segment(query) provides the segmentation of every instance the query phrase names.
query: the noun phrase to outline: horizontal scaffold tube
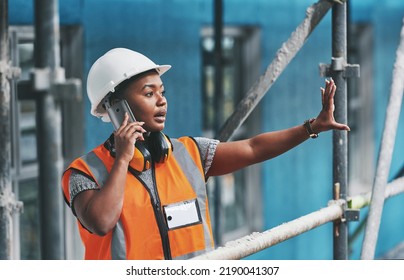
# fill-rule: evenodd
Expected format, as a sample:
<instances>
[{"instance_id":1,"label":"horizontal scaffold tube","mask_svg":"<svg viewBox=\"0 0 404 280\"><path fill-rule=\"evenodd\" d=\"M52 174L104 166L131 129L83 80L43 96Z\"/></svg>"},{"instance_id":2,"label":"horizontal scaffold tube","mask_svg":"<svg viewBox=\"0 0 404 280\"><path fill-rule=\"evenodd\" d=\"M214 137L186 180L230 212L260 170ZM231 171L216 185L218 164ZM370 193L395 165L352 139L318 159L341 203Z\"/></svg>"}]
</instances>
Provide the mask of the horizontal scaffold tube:
<instances>
[{"instance_id":1,"label":"horizontal scaffold tube","mask_svg":"<svg viewBox=\"0 0 404 280\"><path fill-rule=\"evenodd\" d=\"M256 232L233 241L227 242L224 246L212 251L194 258L194 260L237 260L248 256L270 247L329 222L342 218L344 211L344 200L329 201L329 206L273 228L261 233ZM386 188L385 193L386 199L404 192L404 177L401 177L389 183ZM349 203L349 208L359 209L369 205L371 193L354 196L348 199Z\"/></svg>"},{"instance_id":2,"label":"horizontal scaffold tube","mask_svg":"<svg viewBox=\"0 0 404 280\"><path fill-rule=\"evenodd\" d=\"M328 222L333 221L342 217L344 211L343 208L344 200L338 200L329 202L329 206L289 222L283 224L261 233L256 232L242 238L226 243L224 247L220 247L215 250L194 258L194 260L211 260L215 259L228 260L237 260L250 255L298 235L320 226Z\"/></svg>"},{"instance_id":3,"label":"horizontal scaffold tube","mask_svg":"<svg viewBox=\"0 0 404 280\"><path fill-rule=\"evenodd\" d=\"M400 178L394 180L387 185L385 191L385 199L399 194L404 192L404 177L400 177ZM368 192L368 193L360 195L354 196L348 199L349 203L349 207L355 209L360 209L369 205L371 200L372 192Z\"/></svg>"}]
</instances>

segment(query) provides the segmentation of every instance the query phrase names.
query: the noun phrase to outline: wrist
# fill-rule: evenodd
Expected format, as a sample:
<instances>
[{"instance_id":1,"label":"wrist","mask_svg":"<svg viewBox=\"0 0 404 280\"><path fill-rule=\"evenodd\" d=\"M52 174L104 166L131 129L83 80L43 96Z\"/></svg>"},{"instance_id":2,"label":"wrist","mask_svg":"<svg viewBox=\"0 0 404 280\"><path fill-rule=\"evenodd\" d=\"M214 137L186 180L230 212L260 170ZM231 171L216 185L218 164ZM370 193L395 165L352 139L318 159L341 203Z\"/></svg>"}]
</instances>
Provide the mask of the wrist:
<instances>
[{"instance_id":1,"label":"wrist","mask_svg":"<svg viewBox=\"0 0 404 280\"><path fill-rule=\"evenodd\" d=\"M114 163L114 165L118 167L122 167L126 169L129 165L130 159L123 156L119 157L116 157Z\"/></svg>"},{"instance_id":2,"label":"wrist","mask_svg":"<svg viewBox=\"0 0 404 280\"><path fill-rule=\"evenodd\" d=\"M317 138L319 133L314 123L315 119L316 118L312 118L305 121L303 125L309 137L315 139L313 138Z\"/></svg>"}]
</instances>

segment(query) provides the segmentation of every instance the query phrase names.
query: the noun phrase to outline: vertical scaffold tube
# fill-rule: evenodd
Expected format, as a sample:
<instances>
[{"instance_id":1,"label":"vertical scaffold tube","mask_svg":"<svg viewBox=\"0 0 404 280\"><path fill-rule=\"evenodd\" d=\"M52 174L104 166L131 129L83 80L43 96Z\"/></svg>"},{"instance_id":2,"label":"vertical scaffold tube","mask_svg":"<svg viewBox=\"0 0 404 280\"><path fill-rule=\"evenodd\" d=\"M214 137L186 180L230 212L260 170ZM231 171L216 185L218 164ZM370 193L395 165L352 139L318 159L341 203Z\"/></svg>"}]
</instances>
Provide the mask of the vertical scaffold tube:
<instances>
[{"instance_id":1,"label":"vertical scaffold tube","mask_svg":"<svg viewBox=\"0 0 404 280\"><path fill-rule=\"evenodd\" d=\"M347 169L348 153L347 132L336 130L333 133L333 178L334 186L338 186L338 189L334 191L334 199L346 199L348 191L348 173ZM333 5L332 12L332 56L334 61L347 62L347 26L346 3L343 4ZM332 76L337 86L335 97L335 111L334 113L336 121L342 123L348 123L347 118L347 82L344 76L344 69L332 66ZM344 260L348 258L348 227L347 222L335 221L333 231L334 259Z\"/></svg>"},{"instance_id":2,"label":"vertical scaffold tube","mask_svg":"<svg viewBox=\"0 0 404 280\"><path fill-rule=\"evenodd\" d=\"M63 163L62 153L61 112L61 107L50 87L42 89L36 89L37 101L37 139L39 166L39 190L40 212L41 255L42 259L47 259L51 260L64 258L64 244L62 207L63 203L60 185ZM49 85L54 84L57 76L57 72L60 67L59 27L58 4L58 0L35 0L35 65L36 71L49 71Z\"/></svg>"},{"instance_id":3,"label":"vertical scaffold tube","mask_svg":"<svg viewBox=\"0 0 404 280\"><path fill-rule=\"evenodd\" d=\"M0 260L11 259L11 217L9 203L8 203L12 188L11 185L11 151L10 106L10 87L9 82L6 76L6 65L8 65L8 0L0 0L0 68L1 66L0 73Z\"/></svg>"},{"instance_id":4,"label":"vertical scaffold tube","mask_svg":"<svg viewBox=\"0 0 404 280\"><path fill-rule=\"evenodd\" d=\"M388 179L395 141L402 101L404 88L404 20L401 32L400 43L396 53L396 60L393 72L393 78L389 102L386 111L385 124L380 148L378 161L369 210L368 220L367 221L361 255L361 259L372 259L374 258L380 223L385 197L385 189L388 182Z\"/></svg>"}]
</instances>

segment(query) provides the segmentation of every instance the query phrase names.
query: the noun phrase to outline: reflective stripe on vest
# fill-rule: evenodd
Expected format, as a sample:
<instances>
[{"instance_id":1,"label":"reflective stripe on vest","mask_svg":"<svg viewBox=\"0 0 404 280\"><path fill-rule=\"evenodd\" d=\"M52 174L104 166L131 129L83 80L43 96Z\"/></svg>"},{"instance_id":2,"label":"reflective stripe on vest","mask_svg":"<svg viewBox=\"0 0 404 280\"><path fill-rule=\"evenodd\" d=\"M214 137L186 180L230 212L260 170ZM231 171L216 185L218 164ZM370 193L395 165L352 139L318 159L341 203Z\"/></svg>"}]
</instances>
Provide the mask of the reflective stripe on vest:
<instances>
[{"instance_id":1,"label":"reflective stripe on vest","mask_svg":"<svg viewBox=\"0 0 404 280\"><path fill-rule=\"evenodd\" d=\"M126 258L126 245L122 223L120 220L119 220L115 227L113 231L111 243L111 259L114 260L125 260Z\"/></svg>"},{"instance_id":2,"label":"reflective stripe on vest","mask_svg":"<svg viewBox=\"0 0 404 280\"><path fill-rule=\"evenodd\" d=\"M87 164L90 169L94 179L97 183L99 186L103 186L109 174L103 162L95 153L95 152L91 151L91 152L81 157L82 160Z\"/></svg>"},{"instance_id":3,"label":"reflective stripe on vest","mask_svg":"<svg viewBox=\"0 0 404 280\"><path fill-rule=\"evenodd\" d=\"M107 179L109 173L102 160L92 151L87 154L81 157L81 158L87 165L91 171L95 180L99 186L103 186ZM122 260L126 259L126 246L123 227L120 219L114 228L111 241L111 260Z\"/></svg>"},{"instance_id":4,"label":"reflective stripe on vest","mask_svg":"<svg viewBox=\"0 0 404 280\"><path fill-rule=\"evenodd\" d=\"M212 250L210 235L210 230L207 222L206 211L207 211L206 206L207 197L206 196L206 185L204 184L205 178L203 178L201 173L198 172L197 174L188 171L197 169L195 163L191 157L186 151L184 144L179 141L173 139L172 144L173 142L174 150L173 155L183 170L186 177L190 183L194 191L197 195L204 232L205 247L206 249L202 252L193 252L193 253L177 257L174 259L187 259L203 253L207 251ZM191 166L195 168L185 168L187 166ZM196 176L201 176L198 180Z\"/></svg>"}]
</instances>

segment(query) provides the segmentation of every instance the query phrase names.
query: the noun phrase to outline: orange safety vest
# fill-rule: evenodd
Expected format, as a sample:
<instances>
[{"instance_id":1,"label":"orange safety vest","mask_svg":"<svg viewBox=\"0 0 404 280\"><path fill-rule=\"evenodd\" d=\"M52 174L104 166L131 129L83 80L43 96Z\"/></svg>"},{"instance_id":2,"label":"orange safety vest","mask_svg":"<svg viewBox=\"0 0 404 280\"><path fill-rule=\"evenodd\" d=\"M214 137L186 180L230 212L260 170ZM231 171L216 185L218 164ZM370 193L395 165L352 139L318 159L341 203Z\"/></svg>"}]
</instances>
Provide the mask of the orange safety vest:
<instances>
[{"instance_id":1,"label":"orange safety vest","mask_svg":"<svg viewBox=\"0 0 404 280\"><path fill-rule=\"evenodd\" d=\"M143 172L137 172L129 167L125 188L123 209L119 220L114 229L104 236L99 236L88 231L78 222L79 232L85 247L85 259L187 259L201 254L214 248L214 244L209 212L208 201L204 174L199 150L194 140L190 136L172 140L173 152L165 163L152 163L152 180L147 180ZM70 201L69 188L69 179L71 171L75 169L88 175L96 182L98 186L102 187L115 160L105 145L100 145L91 152L72 162L63 175L62 182L64 196L66 201ZM188 201L196 201L199 220L198 222L173 228L169 228L166 215L164 213L164 206L181 204Z\"/></svg>"}]
</instances>

